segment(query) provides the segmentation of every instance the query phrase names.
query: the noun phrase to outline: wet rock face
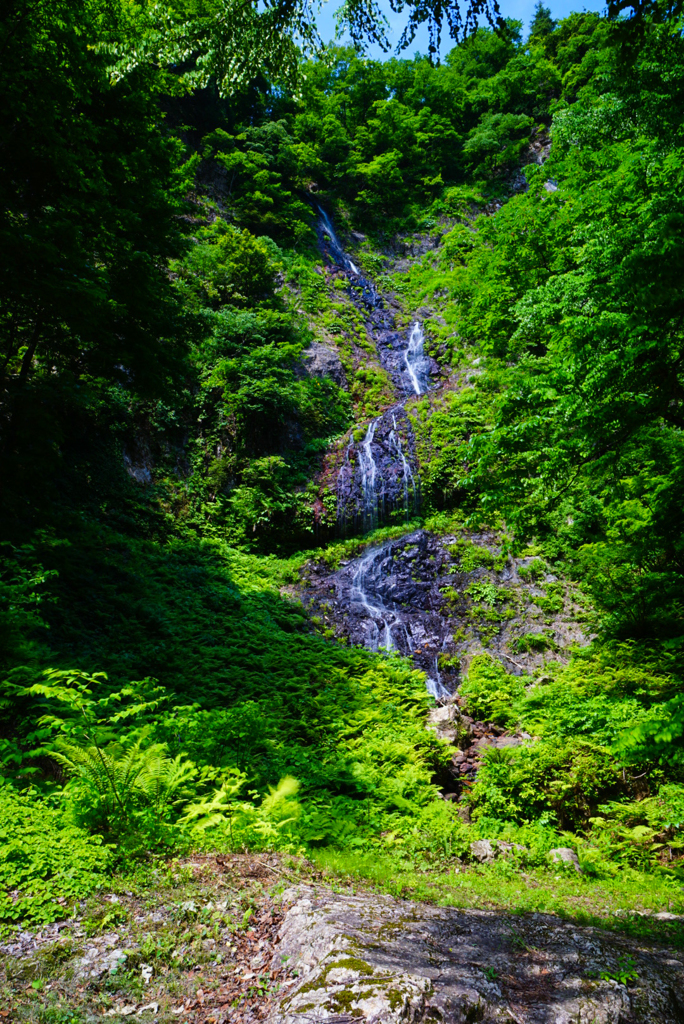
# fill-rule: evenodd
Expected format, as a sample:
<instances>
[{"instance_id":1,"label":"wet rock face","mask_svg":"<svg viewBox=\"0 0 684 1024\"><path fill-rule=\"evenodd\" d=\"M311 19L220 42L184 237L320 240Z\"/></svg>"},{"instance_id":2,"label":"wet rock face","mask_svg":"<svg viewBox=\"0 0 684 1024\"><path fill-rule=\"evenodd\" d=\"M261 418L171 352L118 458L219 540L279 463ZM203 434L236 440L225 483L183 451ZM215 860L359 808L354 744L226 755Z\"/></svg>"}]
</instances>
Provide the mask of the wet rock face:
<instances>
[{"instance_id":1,"label":"wet rock face","mask_svg":"<svg viewBox=\"0 0 684 1024\"><path fill-rule=\"evenodd\" d=\"M417 1024L428 1019L450 1023L513 1021L529 1024L674 1024L684 1019L684 964L679 953L652 947L592 928L581 928L546 915L511 916L490 911L461 911L383 897L339 895L322 890L300 888L285 892L284 899L293 903L281 926L273 959L274 968L285 961L298 970L298 980L269 1018L269 1024L299 1024L302 1020ZM625 958L633 958L638 979L629 986L600 978L601 973L615 973Z\"/></svg>"},{"instance_id":2,"label":"wet rock face","mask_svg":"<svg viewBox=\"0 0 684 1024\"><path fill-rule=\"evenodd\" d=\"M362 438L356 441L353 434L348 440L335 482L338 504L338 528L341 535L367 532L392 518L409 518L417 512L420 504L420 480L416 464L413 433L403 405L399 404L386 412L368 425Z\"/></svg>"},{"instance_id":3,"label":"wet rock face","mask_svg":"<svg viewBox=\"0 0 684 1024\"><path fill-rule=\"evenodd\" d=\"M416 531L404 538L375 548L331 574L322 565L313 570L315 592L308 595L310 606L321 608L321 597L340 636L346 636L351 643L371 649L396 650L409 657L436 682L439 678L438 655L453 646L450 624L443 614L444 599L439 590L440 573L445 560L439 540L424 531Z\"/></svg>"},{"instance_id":4,"label":"wet rock face","mask_svg":"<svg viewBox=\"0 0 684 1024\"><path fill-rule=\"evenodd\" d=\"M507 671L517 676L543 666L546 657L565 661L570 646L585 641L574 612L572 591L533 557L504 557L494 534L438 536L419 530L364 551L359 557L332 569L324 561L309 566L300 594L309 611L349 643L377 651L398 651L425 672L427 689L446 706L427 725L454 747L451 768L436 780L446 799L458 799L465 784L473 781L487 749L517 746L531 739L526 733L510 733L498 724L478 722L465 713L466 698L457 695L459 685L474 655L485 653L500 661Z\"/></svg>"},{"instance_id":5,"label":"wet rock face","mask_svg":"<svg viewBox=\"0 0 684 1024\"><path fill-rule=\"evenodd\" d=\"M412 659L434 683L433 691L439 696L453 695L471 657L484 651L499 659L509 673L518 674L542 666L549 650L558 659L569 645L584 640L580 627L567 614L572 599L565 587L543 568L532 574L535 558L504 558L494 534L438 536L419 530L367 550L359 557L333 571L324 561L311 566L303 595L305 603L351 643L373 649L396 650ZM560 592L550 599L546 593L552 586Z\"/></svg>"}]
</instances>

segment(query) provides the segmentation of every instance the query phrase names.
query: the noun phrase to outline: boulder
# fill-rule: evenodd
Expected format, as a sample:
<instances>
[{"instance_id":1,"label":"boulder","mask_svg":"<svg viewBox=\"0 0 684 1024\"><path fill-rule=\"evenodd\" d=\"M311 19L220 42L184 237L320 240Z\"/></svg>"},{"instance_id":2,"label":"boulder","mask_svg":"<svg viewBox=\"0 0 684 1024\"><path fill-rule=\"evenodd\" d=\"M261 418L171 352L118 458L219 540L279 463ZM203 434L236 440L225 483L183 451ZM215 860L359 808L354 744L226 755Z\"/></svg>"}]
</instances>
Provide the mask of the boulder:
<instances>
[{"instance_id":1,"label":"boulder","mask_svg":"<svg viewBox=\"0 0 684 1024\"><path fill-rule=\"evenodd\" d=\"M456 745L458 738L458 722L460 718L457 706L452 703L448 703L431 710L427 715L426 728L434 732L438 738L451 745Z\"/></svg>"},{"instance_id":2,"label":"boulder","mask_svg":"<svg viewBox=\"0 0 684 1024\"><path fill-rule=\"evenodd\" d=\"M525 854L529 853L529 849L525 846L521 844L503 841L497 841L496 846L497 850L500 855L505 856L512 854Z\"/></svg>"},{"instance_id":3,"label":"boulder","mask_svg":"<svg viewBox=\"0 0 684 1024\"><path fill-rule=\"evenodd\" d=\"M549 851L549 856L554 863L561 863L571 865L578 873L582 872L578 857L575 851L570 848L554 848Z\"/></svg>"},{"instance_id":4,"label":"boulder","mask_svg":"<svg viewBox=\"0 0 684 1024\"><path fill-rule=\"evenodd\" d=\"M495 857L495 852L490 840L478 840L470 843L470 852L472 859L476 860L482 863L491 862Z\"/></svg>"},{"instance_id":5,"label":"boulder","mask_svg":"<svg viewBox=\"0 0 684 1024\"><path fill-rule=\"evenodd\" d=\"M328 377L341 387L346 388L347 383L345 373L338 354L331 348L318 342L312 342L303 355L305 369L308 376L320 378Z\"/></svg>"}]
</instances>

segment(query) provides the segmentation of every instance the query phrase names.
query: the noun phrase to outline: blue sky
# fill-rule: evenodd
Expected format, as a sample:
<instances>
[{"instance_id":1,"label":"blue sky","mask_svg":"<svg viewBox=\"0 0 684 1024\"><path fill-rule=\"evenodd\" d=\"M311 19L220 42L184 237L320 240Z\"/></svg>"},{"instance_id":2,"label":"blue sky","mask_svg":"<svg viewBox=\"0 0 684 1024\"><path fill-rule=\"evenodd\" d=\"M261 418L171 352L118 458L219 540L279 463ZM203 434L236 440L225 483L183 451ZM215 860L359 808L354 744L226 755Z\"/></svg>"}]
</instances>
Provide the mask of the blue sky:
<instances>
[{"instance_id":1,"label":"blue sky","mask_svg":"<svg viewBox=\"0 0 684 1024\"><path fill-rule=\"evenodd\" d=\"M551 9L553 17L559 19L577 10L603 11L606 5L605 0L550 0L546 0L545 5ZM526 34L537 0L499 0L503 16L521 20ZM328 0L323 5L317 20L322 38L327 41L334 36L334 13L339 5L338 0ZM389 39L394 47L398 41L406 21L406 15L397 15L392 12L386 0L380 0L380 4L390 23ZM415 51L427 52L427 32L423 31L417 35L415 43L409 50L404 52L404 56L413 56ZM452 46L451 40L443 38L442 45L442 54L446 53ZM375 47L371 52L371 56L382 58L383 54Z\"/></svg>"}]
</instances>

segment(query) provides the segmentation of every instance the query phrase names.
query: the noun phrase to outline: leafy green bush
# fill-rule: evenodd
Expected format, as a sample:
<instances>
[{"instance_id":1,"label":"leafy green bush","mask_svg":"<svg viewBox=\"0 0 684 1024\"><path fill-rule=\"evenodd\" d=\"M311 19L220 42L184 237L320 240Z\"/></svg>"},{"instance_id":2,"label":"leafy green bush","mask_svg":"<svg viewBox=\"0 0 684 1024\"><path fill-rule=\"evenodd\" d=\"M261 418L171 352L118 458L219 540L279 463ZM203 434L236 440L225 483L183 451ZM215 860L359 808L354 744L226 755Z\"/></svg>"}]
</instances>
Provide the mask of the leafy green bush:
<instances>
[{"instance_id":1,"label":"leafy green bush","mask_svg":"<svg viewBox=\"0 0 684 1024\"><path fill-rule=\"evenodd\" d=\"M495 722L505 724L516 720L516 703L524 692L526 678L509 675L500 663L484 653L473 658L469 667L467 677L459 691L467 698L468 712L478 720Z\"/></svg>"},{"instance_id":2,"label":"leafy green bush","mask_svg":"<svg viewBox=\"0 0 684 1024\"><path fill-rule=\"evenodd\" d=\"M525 653L543 652L549 650L554 650L558 647L551 632L529 632L516 638L513 645L516 652Z\"/></svg>"},{"instance_id":3,"label":"leafy green bush","mask_svg":"<svg viewBox=\"0 0 684 1024\"><path fill-rule=\"evenodd\" d=\"M36 924L53 921L64 916L70 903L85 896L104 884L112 862L111 852L99 836L93 836L69 821L63 806L53 806L32 793L19 793L4 782L0 783L0 922L8 924L20 921Z\"/></svg>"},{"instance_id":4,"label":"leafy green bush","mask_svg":"<svg viewBox=\"0 0 684 1024\"><path fill-rule=\"evenodd\" d=\"M527 565L518 565L518 575L525 581L535 581L542 577L548 571L545 563L541 558L536 558Z\"/></svg>"},{"instance_id":5,"label":"leafy green bush","mask_svg":"<svg viewBox=\"0 0 684 1024\"><path fill-rule=\"evenodd\" d=\"M496 558L493 552L479 544L474 544L470 541L463 540L451 545L447 552L452 555L460 569L464 572L472 572L478 568L489 568L494 565Z\"/></svg>"},{"instance_id":6,"label":"leafy green bush","mask_svg":"<svg viewBox=\"0 0 684 1024\"><path fill-rule=\"evenodd\" d=\"M607 852L625 862L645 869L659 859L666 864L675 863L684 856L684 785L666 784L659 787L657 795L643 799L622 803L615 801L600 805L598 809L600 813L590 819L592 828L588 838L589 844L603 852Z\"/></svg>"},{"instance_id":7,"label":"leafy green bush","mask_svg":"<svg viewBox=\"0 0 684 1024\"><path fill-rule=\"evenodd\" d=\"M567 829L576 829L587 823L593 808L601 797L620 782L622 775L620 766L610 751L585 740L576 740L563 743L546 741L530 742L515 749L505 758L485 758L469 797L475 817L520 823L535 822Z\"/></svg>"}]
</instances>

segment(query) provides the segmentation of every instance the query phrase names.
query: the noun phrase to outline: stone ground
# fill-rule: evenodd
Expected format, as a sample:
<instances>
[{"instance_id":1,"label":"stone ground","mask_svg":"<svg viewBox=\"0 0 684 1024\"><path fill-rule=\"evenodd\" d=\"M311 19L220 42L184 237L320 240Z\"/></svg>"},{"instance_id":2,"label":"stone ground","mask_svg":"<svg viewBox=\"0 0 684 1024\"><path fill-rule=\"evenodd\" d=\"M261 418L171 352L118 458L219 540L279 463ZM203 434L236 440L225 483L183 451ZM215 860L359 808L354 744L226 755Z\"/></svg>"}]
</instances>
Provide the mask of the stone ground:
<instances>
[{"instance_id":1,"label":"stone ground","mask_svg":"<svg viewBox=\"0 0 684 1024\"><path fill-rule=\"evenodd\" d=\"M548 915L513 916L495 912L438 908L383 896L334 894L319 888L301 887L284 892L283 899L290 907L279 930L273 963L285 956L300 971L295 987L281 999L268 1018L269 1024L295 1024L300 1021L364 1020L378 1024L433 1020L453 1024L512 1020L521 1024L626 1024L630 1022L661 1024L684 1020L684 963L680 954L647 946L591 928L578 927Z\"/></svg>"},{"instance_id":2,"label":"stone ground","mask_svg":"<svg viewBox=\"0 0 684 1024\"><path fill-rule=\"evenodd\" d=\"M0 943L0 1020L22 1024L92 1024L96 1021L141 1021L190 1024L396 1024L432 1020L452 1024L514 1020L519 1024L666 1024L684 1021L684 954L650 942L572 924L552 915L508 913L494 910L458 910L382 895L369 889L326 880L307 862L272 856L231 855L197 857L163 866L133 892L122 889L93 898L71 918L36 931L15 932Z\"/></svg>"}]
</instances>

